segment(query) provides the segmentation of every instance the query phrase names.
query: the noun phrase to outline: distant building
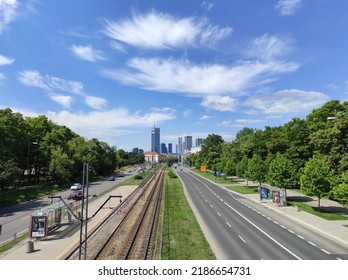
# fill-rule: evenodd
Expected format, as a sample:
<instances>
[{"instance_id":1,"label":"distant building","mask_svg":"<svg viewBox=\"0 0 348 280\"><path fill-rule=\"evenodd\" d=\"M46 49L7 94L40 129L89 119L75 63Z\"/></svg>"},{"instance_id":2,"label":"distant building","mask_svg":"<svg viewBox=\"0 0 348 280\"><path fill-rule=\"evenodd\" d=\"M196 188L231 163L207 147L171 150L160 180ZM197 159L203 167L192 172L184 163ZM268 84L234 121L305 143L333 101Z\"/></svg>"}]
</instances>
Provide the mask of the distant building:
<instances>
[{"instance_id":1,"label":"distant building","mask_svg":"<svg viewBox=\"0 0 348 280\"><path fill-rule=\"evenodd\" d=\"M132 153L134 153L138 154L139 152L139 148L133 148L132 151Z\"/></svg>"},{"instance_id":2,"label":"distant building","mask_svg":"<svg viewBox=\"0 0 348 280\"><path fill-rule=\"evenodd\" d=\"M173 154L172 145L172 143L168 143L168 154Z\"/></svg>"},{"instance_id":3,"label":"distant building","mask_svg":"<svg viewBox=\"0 0 348 280\"><path fill-rule=\"evenodd\" d=\"M190 151L192 147L192 136L185 136L184 145L183 144L184 148L184 151L183 151L185 154L190 152Z\"/></svg>"},{"instance_id":4,"label":"distant building","mask_svg":"<svg viewBox=\"0 0 348 280\"><path fill-rule=\"evenodd\" d=\"M182 155L183 153L183 144L182 137L179 137L178 140L178 146L177 153L178 155Z\"/></svg>"},{"instance_id":5,"label":"distant building","mask_svg":"<svg viewBox=\"0 0 348 280\"><path fill-rule=\"evenodd\" d=\"M165 143L161 143L161 153L166 154L168 154L167 148Z\"/></svg>"},{"instance_id":6,"label":"distant building","mask_svg":"<svg viewBox=\"0 0 348 280\"><path fill-rule=\"evenodd\" d=\"M162 153L152 152L153 151L148 151L144 153L145 159L146 162L151 163L159 163L166 162L167 160L167 155Z\"/></svg>"},{"instance_id":7,"label":"distant building","mask_svg":"<svg viewBox=\"0 0 348 280\"><path fill-rule=\"evenodd\" d=\"M196 138L195 141L195 147L200 147L203 143L203 139L201 138Z\"/></svg>"},{"instance_id":8,"label":"distant building","mask_svg":"<svg viewBox=\"0 0 348 280\"><path fill-rule=\"evenodd\" d=\"M161 149L160 151L160 128L157 128L153 127L151 133L151 151L154 152L160 153Z\"/></svg>"}]
</instances>

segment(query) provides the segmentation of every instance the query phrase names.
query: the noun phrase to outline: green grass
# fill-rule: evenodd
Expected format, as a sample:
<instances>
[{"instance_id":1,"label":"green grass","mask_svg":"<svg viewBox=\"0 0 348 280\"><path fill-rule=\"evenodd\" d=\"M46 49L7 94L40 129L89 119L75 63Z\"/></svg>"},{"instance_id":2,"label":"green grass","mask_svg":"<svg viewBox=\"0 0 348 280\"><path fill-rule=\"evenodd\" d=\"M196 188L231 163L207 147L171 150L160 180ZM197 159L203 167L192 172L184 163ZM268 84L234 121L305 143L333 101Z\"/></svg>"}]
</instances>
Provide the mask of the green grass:
<instances>
[{"instance_id":1,"label":"green grass","mask_svg":"<svg viewBox=\"0 0 348 280\"><path fill-rule=\"evenodd\" d=\"M240 185L229 185L231 186L227 186L226 188L233 191L243 194L253 194L258 193L258 189L256 188L249 187Z\"/></svg>"},{"instance_id":2,"label":"green grass","mask_svg":"<svg viewBox=\"0 0 348 280\"><path fill-rule=\"evenodd\" d=\"M191 168L190 171L194 171L193 172L198 174L218 184L229 184L233 183L233 180L225 178L224 176L218 177L220 176L214 176L214 174L206 172L202 172L199 170L195 168Z\"/></svg>"},{"instance_id":3,"label":"green grass","mask_svg":"<svg viewBox=\"0 0 348 280\"><path fill-rule=\"evenodd\" d=\"M315 215L319 217L323 218L327 220L348 220L348 217L346 216L341 215L341 214L326 210L325 208L322 208L311 206L302 202L295 201L290 199L288 199L288 205L291 206L296 206L300 209L299 210L307 212Z\"/></svg>"},{"instance_id":4,"label":"green grass","mask_svg":"<svg viewBox=\"0 0 348 280\"><path fill-rule=\"evenodd\" d=\"M26 233L21 235L16 238L16 242L15 244L14 239L10 239L12 240L5 243L0 246L0 253L1 253L12 248L14 245L28 238L29 237L29 233L28 232Z\"/></svg>"},{"instance_id":5,"label":"green grass","mask_svg":"<svg viewBox=\"0 0 348 280\"><path fill-rule=\"evenodd\" d=\"M178 178L170 178L166 174L165 185L164 221L163 230L162 257L163 260L212 260L216 259L195 217L185 196L181 182Z\"/></svg>"},{"instance_id":6,"label":"green grass","mask_svg":"<svg viewBox=\"0 0 348 280\"><path fill-rule=\"evenodd\" d=\"M0 208L3 208L21 203L26 201L26 196L28 201L29 200L50 195L51 194L64 190L68 188L68 186L60 186L56 184L50 184L48 185L41 185L25 188L25 187L9 190L4 191L0 191Z\"/></svg>"}]
</instances>

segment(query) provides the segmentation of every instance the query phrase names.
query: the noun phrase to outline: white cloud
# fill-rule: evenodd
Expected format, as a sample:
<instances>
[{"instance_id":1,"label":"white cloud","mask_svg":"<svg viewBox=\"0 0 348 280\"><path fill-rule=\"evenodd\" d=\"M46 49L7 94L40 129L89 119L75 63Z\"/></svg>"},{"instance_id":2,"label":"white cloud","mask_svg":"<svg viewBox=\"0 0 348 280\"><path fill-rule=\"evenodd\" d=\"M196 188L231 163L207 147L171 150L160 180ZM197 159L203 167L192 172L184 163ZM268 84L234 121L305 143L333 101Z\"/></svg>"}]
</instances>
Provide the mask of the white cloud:
<instances>
[{"instance_id":1,"label":"white cloud","mask_svg":"<svg viewBox=\"0 0 348 280\"><path fill-rule=\"evenodd\" d=\"M115 109L103 111L94 111L86 113L78 113L66 111L54 112L50 111L46 114L49 119L61 125L65 125L84 137L93 138L104 138L105 134L105 131L112 131L112 133L118 133L115 131L134 128L150 127L153 126L153 122L155 119L157 124L168 120L175 119L175 114L170 110L164 112L152 111L143 114L139 112L132 113L124 108L115 108Z\"/></svg>"},{"instance_id":2,"label":"white cloud","mask_svg":"<svg viewBox=\"0 0 348 280\"><path fill-rule=\"evenodd\" d=\"M40 88L43 89L47 90L51 88L49 86L46 82L45 79L38 71L34 70L25 70L18 73L18 80L23 84L27 86Z\"/></svg>"},{"instance_id":3,"label":"white cloud","mask_svg":"<svg viewBox=\"0 0 348 280\"><path fill-rule=\"evenodd\" d=\"M95 62L101 60L106 60L101 50L97 50L95 49L91 46L90 45L86 46L76 45L72 45L70 48L74 55L80 59L85 60L91 62Z\"/></svg>"},{"instance_id":4,"label":"white cloud","mask_svg":"<svg viewBox=\"0 0 348 280\"><path fill-rule=\"evenodd\" d=\"M204 97L202 102L201 103L202 106L207 108L210 109L219 111L223 112L228 111L235 111L236 103L237 100L228 96L218 96L214 95L216 96L208 96Z\"/></svg>"},{"instance_id":5,"label":"white cloud","mask_svg":"<svg viewBox=\"0 0 348 280\"><path fill-rule=\"evenodd\" d=\"M256 119L237 119L232 121L232 120L229 121L225 120L219 123L217 123L217 126L222 127L241 127L250 126L254 124L265 122L264 120Z\"/></svg>"},{"instance_id":6,"label":"white cloud","mask_svg":"<svg viewBox=\"0 0 348 280\"><path fill-rule=\"evenodd\" d=\"M246 51L246 55L253 58L259 58L267 60L273 60L286 55L292 51L293 47L292 48L293 42L290 38L285 37L281 38L267 34L266 34L254 39L249 46Z\"/></svg>"},{"instance_id":7,"label":"white cloud","mask_svg":"<svg viewBox=\"0 0 348 280\"><path fill-rule=\"evenodd\" d=\"M285 16L294 14L296 10L300 7L302 0L279 0L275 6L275 8L281 15L285 15Z\"/></svg>"},{"instance_id":8,"label":"white cloud","mask_svg":"<svg viewBox=\"0 0 348 280\"><path fill-rule=\"evenodd\" d=\"M190 116L191 116L193 112L192 109L187 109L183 111L183 116L186 118L190 118Z\"/></svg>"},{"instance_id":9,"label":"white cloud","mask_svg":"<svg viewBox=\"0 0 348 280\"><path fill-rule=\"evenodd\" d=\"M273 76L281 73L292 72L298 69L299 65L295 63L278 61L239 61L236 65L230 66L215 64L198 65L192 63L187 60L177 60L153 58L152 59L140 58L129 59L128 65L131 69L130 71L120 70L105 70L100 73L105 77L117 80L125 84L138 86L144 89L168 92L177 92L193 96L218 95L230 95L234 96L243 94L245 90L254 88L257 86L262 85L271 81Z\"/></svg>"},{"instance_id":10,"label":"white cloud","mask_svg":"<svg viewBox=\"0 0 348 280\"><path fill-rule=\"evenodd\" d=\"M7 27L17 16L17 9L19 5L18 1L14 0L0 0L0 35Z\"/></svg>"},{"instance_id":11,"label":"white cloud","mask_svg":"<svg viewBox=\"0 0 348 280\"><path fill-rule=\"evenodd\" d=\"M87 95L84 91L84 87L82 83L78 81L67 80L57 77L47 75L43 75L36 70L25 70L18 73L18 80L23 84L30 87L34 87L42 89L49 93L49 97L56 102L67 108L71 108L72 97L67 96L66 94L71 94L78 95L83 97L87 105L96 110L100 110L106 106L107 104L106 100L103 98ZM57 94L57 90L62 92L65 94L58 93Z\"/></svg>"},{"instance_id":12,"label":"white cloud","mask_svg":"<svg viewBox=\"0 0 348 280\"><path fill-rule=\"evenodd\" d=\"M0 53L0 66L6 65L10 65L16 60L2 55Z\"/></svg>"},{"instance_id":13,"label":"white cloud","mask_svg":"<svg viewBox=\"0 0 348 280\"><path fill-rule=\"evenodd\" d=\"M203 1L201 4L201 6L202 8L207 10L210 11L215 5L215 4L209 1Z\"/></svg>"},{"instance_id":14,"label":"white cloud","mask_svg":"<svg viewBox=\"0 0 348 280\"><path fill-rule=\"evenodd\" d=\"M303 111L307 111L320 106L331 99L323 93L310 91L305 91L294 89L285 90L279 91L275 93L271 93L256 95L249 97L244 104L258 110L259 112L267 114L280 114L295 113Z\"/></svg>"},{"instance_id":15,"label":"white cloud","mask_svg":"<svg viewBox=\"0 0 348 280\"><path fill-rule=\"evenodd\" d=\"M54 101L60 104L64 107L70 109L73 99L71 96L58 94L50 94L49 97Z\"/></svg>"},{"instance_id":16,"label":"white cloud","mask_svg":"<svg viewBox=\"0 0 348 280\"><path fill-rule=\"evenodd\" d=\"M218 41L229 35L233 30L231 27L221 28L211 24L205 19L200 19L192 17L186 18L174 18L173 15L152 11L144 15L133 13L133 18L128 18L117 22L109 20L105 20L105 28L104 33L112 39L135 47L149 49L160 49L177 48L189 46L193 46L199 43L210 44L214 44Z\"/></svg>"},{"instance_id":17,"label":"white cloud","mask_svg":"<svg viewBox=\"0 0 348 280\"><path fill-rule=\"evenodd\" d=\"M212 118L212 116L208 115L204 115L199 118L201 120L207 120Z\"/></svg>"},{"instance_id":18,"label":"white cloud","mask_svg":"<svg viewBox=\"0 0 348 280\"><path fill-rule=\"evenodd\" d=\"M2 84L2 83L6 78L6 76L2 73L0 71L0 84Z\"/></svg>"},{"instance_id":19,"label":"white cloud","mask_svg":"<svg viewBox=\"0 0 348 280\"><path fill-rule=\"evenodd\" d=\"M92 108L98 110L100 110L107 106L107 101L103 98L92 96L86 95L85 98L86 103Z\"/></svg>"},{"instance_id":20,"label":"white cloud","mask_svg":"<svg viewBox=\"0 0 348 280\"><path fill-rule=\"evenodd\" d=\"M50 91L60 90L64 92L78 94L83 94L83 85L81 82L62 79L62 78L46 75L45 76L36 70L25 70L18 73L18 78L20 82L27 86L40 88L46 90L52 90Z\"/></svg>"}]
</instances>

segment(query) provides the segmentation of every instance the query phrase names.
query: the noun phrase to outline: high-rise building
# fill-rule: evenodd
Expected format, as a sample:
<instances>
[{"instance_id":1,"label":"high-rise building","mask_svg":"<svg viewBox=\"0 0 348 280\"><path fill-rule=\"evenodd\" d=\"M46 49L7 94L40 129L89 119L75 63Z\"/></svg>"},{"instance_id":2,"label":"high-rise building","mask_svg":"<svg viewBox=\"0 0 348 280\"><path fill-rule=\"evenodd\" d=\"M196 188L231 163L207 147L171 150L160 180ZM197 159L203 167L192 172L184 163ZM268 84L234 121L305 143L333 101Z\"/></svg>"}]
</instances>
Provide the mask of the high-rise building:
<instances>
[{"instance_id":1,"label":"high-rise building","mask_svg":"<svg viewBox=\"0 0 348 280\"><path fill-rule=\"evenodd\" d=\"M160 151L160 128L153 127L151 133L151 151L154 152L160 153L161 149Z\"/></svg>"},{"instance_id":2,"label":"high-rise building","mask_svg":"<svg viewBox=\"0 0 348 280\"><path fill-rule=\"evenodd\" d=\"M184 141L184 153L188 153L191 150L192 146L192 136L185 136Z\"/></svg>"},{"instance_id":3,"label":"high-rise building","mask_svg":"<svg viewBox=\"0 0 348 280\"><path fill-rule=\"evenodd\" d=\"M165 143L161 143L161 153L166 154L168 153L167 148Z\"/></svg>"},{"instance_id":4,"label":"high-rise building","mask_svg":"<svg viewBox=\"0 0 348 280\"><path fill-rule=\"evenodd\" d=\"M172 145L172 143L168 143L168 154L173 154Z\"/></svg>"},{"instance_id":5,"label":"high-rise building","mask_svg":"<svg viewBox=\"0 0 348 280\"><path fill-rule=\"evenodd\" d=\"M200 147L202 145L203 141L203 139L201 138L196 138L195 141L195 145L196 147Z\"/></svg>"},{"instance_id":6,"label":"high-rise building","mask_svg":"<svg viewBox=\"0 0 348 280\"><path fill-rule=\"evenodd\" d=\"M178 155L184 154L183 153L183 146L182 137L179 137L178 140L178 150L177 151Z\"/></svg>"}]
</instances>

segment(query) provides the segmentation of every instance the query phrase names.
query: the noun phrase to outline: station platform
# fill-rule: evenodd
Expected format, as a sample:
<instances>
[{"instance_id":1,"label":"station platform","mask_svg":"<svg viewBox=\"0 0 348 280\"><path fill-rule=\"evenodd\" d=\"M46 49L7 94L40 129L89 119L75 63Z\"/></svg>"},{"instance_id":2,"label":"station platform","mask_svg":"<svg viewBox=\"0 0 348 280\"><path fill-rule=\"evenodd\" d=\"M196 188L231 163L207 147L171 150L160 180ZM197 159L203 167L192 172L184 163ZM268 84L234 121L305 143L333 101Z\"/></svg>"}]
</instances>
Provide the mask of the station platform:
<instances>
[{"instance_id":1,"label":"station platform","mask_svg":"<svg viewBox=\"0 0 348 280\"><path fill-rule=\"evenodd\" d=\"M74 220L70 222L64 220L59 227L51 232L46 238L41 240L29 239L29 238L17 244L11 249L0 254L0 260L64 260L67 255L73 247L79 243L80 239L80 220ZM88 217L91 217L104 203L109 197L111 195L126 197L135 190L138 186L120 186L108 193L89 203L88 208ZM92 231L112 210L120 204L120 200L116 198L111 200L88 222L88 232Z\"/></svg>"}]
</instances>

